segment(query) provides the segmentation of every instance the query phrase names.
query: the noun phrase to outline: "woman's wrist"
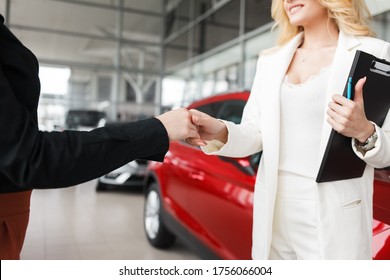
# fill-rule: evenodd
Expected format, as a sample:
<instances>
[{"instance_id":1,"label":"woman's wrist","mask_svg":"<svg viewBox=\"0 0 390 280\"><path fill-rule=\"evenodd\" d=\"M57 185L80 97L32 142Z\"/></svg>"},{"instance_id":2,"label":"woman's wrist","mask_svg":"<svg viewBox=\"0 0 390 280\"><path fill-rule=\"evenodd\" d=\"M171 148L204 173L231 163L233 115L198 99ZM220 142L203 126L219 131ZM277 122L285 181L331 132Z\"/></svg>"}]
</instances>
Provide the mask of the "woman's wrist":
<instances>
[{"instance_id":1,"label":"woman's wrist","mask_svg":"<svg viewBox=\"0 0 390 280\"><path fill-rule=\"evenodd\" d=\"M367 125L364 126L367 127L363 130L361 135L355 138L356 139L361 143L362 143L366 142L369 137L375 132L375 128L374 124L368 121Z\"/></svg>"},{"instance_id":2,"label":"woman's wrist","mask_svg":"<svg viewBox=\"0 0 390 280\"><path fill-rule=\"evenodd\" d=\"M223 143L226 144L228 139L228 131L225 123L224 122L219 120L220 124L221 124L221 128L219 132L216 136L216 140L218 140Z\"/></svg>"}]
</instances>

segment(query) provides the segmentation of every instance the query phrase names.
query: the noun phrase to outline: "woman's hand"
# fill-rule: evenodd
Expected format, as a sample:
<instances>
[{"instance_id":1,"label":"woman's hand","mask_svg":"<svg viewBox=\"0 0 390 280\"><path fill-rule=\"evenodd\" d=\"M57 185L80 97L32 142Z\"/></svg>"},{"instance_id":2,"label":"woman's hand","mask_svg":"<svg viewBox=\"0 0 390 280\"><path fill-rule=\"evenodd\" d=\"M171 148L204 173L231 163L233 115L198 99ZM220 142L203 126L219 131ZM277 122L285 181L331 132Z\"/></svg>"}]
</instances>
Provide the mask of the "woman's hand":
<instances>
[{"instance_id":1,"label":"woman's hand","mask_svg":"<svg viewBox=\"0 0 390 280\"><path fill-rule=\"evenodd\" d=\"M355 86L355 92L353 101L339 95L334 95L332 98L332 102L329 103L329 108L327 112L328 116L328 123L338 132L348 137L352 137L356 139L360 142L365 142L368 138L375 130L374 126L366 117L364 109L363 91L363 87L366 81L366 76L357 82Z\"/></svg>"},{"instance_id":2,"label":"woman's hand","mask_svg":"<svg viewBox=\"0 0 390 280\"><path fill-rule=\"evenodd\" d=\"M207 141L212 140L218 140L224 143L228 142L227 141L228 133L226 126L223 122L216 119L204 113L194 109L191 109L190 112L192 115L192 122L196 127L200 138L192 138L190 137L186 139L186 142L192 145L205 146Z\"/></svg>"}]
</instances>

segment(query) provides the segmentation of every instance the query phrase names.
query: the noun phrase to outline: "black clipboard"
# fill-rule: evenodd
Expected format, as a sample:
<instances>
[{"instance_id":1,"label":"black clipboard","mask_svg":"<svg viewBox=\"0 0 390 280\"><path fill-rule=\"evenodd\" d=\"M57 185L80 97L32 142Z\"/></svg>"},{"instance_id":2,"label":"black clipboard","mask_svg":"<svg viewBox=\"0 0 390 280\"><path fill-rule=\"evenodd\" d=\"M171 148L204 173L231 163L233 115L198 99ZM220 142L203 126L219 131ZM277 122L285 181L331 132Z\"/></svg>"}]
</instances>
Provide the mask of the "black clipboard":
<instances>
[{"instance_id":1,"label":"black clipboard","mask_svg":"<svg viewBox=\"0 0 390 280\"><path fill-rule=\"evenodd\" d=\"M362 51L356 51L355 57L342 95L347 96L348 78L352 76L352 86L353 90L359 78L367 77L363 93L365 112L368 120L372 121L380 127L382 126L388 113L390 105L390 62L377 58L372 55ZM351 146L351 138L341 135L332 129L328 142L316 180L317 183L325 182L348 179L357 178L362 176L366 165L366 163L355 154Z\"/></svg>"}]
</instances>

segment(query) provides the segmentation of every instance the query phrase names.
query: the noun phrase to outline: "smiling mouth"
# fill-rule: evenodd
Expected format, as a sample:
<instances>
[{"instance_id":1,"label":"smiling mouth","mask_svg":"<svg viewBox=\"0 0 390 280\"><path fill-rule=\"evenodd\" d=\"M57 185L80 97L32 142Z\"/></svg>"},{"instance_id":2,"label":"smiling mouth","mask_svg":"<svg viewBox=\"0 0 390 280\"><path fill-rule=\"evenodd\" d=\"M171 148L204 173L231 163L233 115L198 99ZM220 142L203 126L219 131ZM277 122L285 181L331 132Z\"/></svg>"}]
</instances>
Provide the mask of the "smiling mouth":
<instances>
[{"instance_id":1,"label":"smiling mouth","mask_svg":"<svg viewBox=\"0 0 390 280\"><path fill-rule=\"evenodd\" d=\"M289 11L292 15L294 13L303 7L303 5L294 5L296 6L292 6L289 10Z\"/></svg>"}]
</instances>

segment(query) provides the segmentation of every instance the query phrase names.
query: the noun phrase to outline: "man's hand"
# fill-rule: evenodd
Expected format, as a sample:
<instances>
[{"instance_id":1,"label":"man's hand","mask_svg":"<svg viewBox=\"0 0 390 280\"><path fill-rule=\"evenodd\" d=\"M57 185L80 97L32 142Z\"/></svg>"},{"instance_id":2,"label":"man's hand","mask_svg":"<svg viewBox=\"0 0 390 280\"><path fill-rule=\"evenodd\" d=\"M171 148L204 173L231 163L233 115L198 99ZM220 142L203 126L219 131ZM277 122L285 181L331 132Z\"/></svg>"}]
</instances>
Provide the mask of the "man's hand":
<instances>
[{"instance_id":1,"label":"man's hand","mask_svg":"<svg viewBox=\"0 0 390 280\"><path fill-rule=\"evenodd\" d=\"M181 108L180 109L176 109L165 113L156 117L156 118L160 120L166 129L170 140L183 140L187 138L200 139L196 126L192 122L192 115L187 109Z\"/></svg>"}]
</instances>

